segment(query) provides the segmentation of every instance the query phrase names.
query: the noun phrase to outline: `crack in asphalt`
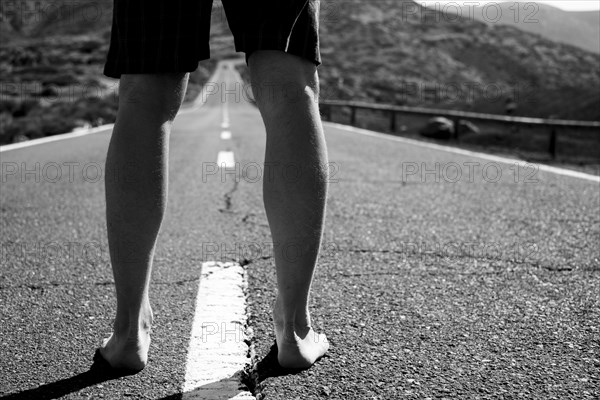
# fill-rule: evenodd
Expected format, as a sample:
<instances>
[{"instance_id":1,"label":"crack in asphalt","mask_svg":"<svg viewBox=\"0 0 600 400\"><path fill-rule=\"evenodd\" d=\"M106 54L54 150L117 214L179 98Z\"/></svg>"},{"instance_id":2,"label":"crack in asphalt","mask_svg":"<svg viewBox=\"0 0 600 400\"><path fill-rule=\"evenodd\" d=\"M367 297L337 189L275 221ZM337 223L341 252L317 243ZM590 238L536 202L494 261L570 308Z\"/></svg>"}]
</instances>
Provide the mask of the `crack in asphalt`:
<instances>
[{"instance_id":1,"label":"crack in asphalt","mask_svg":"<svg viewBox=\"0 0 600 400\"><path fill-rule=\"evenodd\" d=\"M259 226L269 228L269 226L268 224L252 221L248 220L252 217L256 215L255 213L247 213L242 217L241 222L245 224L249 224L250 223Z\"/></svg>"},{"instance_id":2,"label":"crack in asphalt","mask_svg":"<svg viewBox=\"0 0 600 400\"><path fill-rule=\"evenodd\" d=\"M236 260L236 262L237 262L243 267L253 263L256 261L261 260L266 260L271 259L274 257L272 256L263 256L259 257L250 259L245 258L241 260Z\"/></svg>"},{"instance_id":3,"label":"crack in asphalt","mask_svg":"<svg viewBox=\"0 0 600 400\"><path fill-rule=\"evenodd\" d=\"M573 271L575 268L552 265L545 265L538 261L530 261L498 257L479 257L466 254L458 254L448 255L434 252L423 254L416 252L408 252L399 250L381 249L337 249L337 252L347 252L367 254L386 254L415 255L428 256L442 258L453 258L480 261L503 261L518 265L527 265L534 268L543 269L553 272L564 272ZM256 262L255 261L272 259L274 256L263 256L255 258L231 259L231 261L237 262L242 266L246 266ZM394 275L399 273L367 273L363 274L342 274L342 276L380 275ZM457 274L470 275L476 273L459 273ZM488 273L487 274L500 274L501 272ZM453 273L458 273L454 271Z\"/></svg>"},{"instance_id":4,"label":"crack in asphalt","mask_svg":"<svg viewBox=\"0 0 600 400\"><path fill-rule=\"evenodd\" d=\"M60 282L46 282L38 284L26 284L7 286L0 286L0 291L6 290L17 289L42 290L69 286L74 287L106 286L113 286L115 281L101 281L99 282L84 283ZM153 281L151 285L182 285L184 284L198 281L200 277L190 278L173 281Z\"/></svg>"},{"instance_id":5,"label":"crack in asphalt","mask_svg":"<svg viewBox=\"0 0 600 400\"><path fill-rule=\"evenodd\" d=\"M572 271L573 267L564 267L552 265L545 265L538 261L529 261L522 259L503 257L495 257L485 256L481 257L469 254L446 254L433 251L424 253L417 251L408 251L385 249L365 249L359 248L357 249L338 249L338 251L346 251L354 253L371 254L397 254L406 256L409 255L415 255L423 257L430 256L430 257L463 259L485 261L501 261L508 262L519 265L529 265L535 268L541 268L549 271L558 272Z\"/></svg>"},{"instance_id":6,"label":"crack in asphalt","mask_svg":"<svg viewBox=\"0 0 600 400\"><path fill-rule=\"evenodd\" d=\"M233 204L232 203L232 199L234 194L237 190L239 186L239 182L236 178L236 180L234 180L234 184L231 190L230 190L224 194L224 200L225 206L224 208L220 208L219 211L223 213L231 213L232 211Z\"/></svg>"},{"instance_id":7,"label":"crack in asphalt","mask_svg":"<svg viewBox=\"0 0 600 400\"><path fill-rule=\"evenodd\" d=\"M241 374L241 383L256 399L263 398L257 367L257 356L255 350L255 338L251 326L250 317L246 321L244 328L246 334L246 338L244 341L248 347L247 356L250 361L250 363L245 366ZM246 315L249 315L248 306L246 304ZM245 290L247 299L249 296L247 287Z\"/></svg>"}]
</instances>

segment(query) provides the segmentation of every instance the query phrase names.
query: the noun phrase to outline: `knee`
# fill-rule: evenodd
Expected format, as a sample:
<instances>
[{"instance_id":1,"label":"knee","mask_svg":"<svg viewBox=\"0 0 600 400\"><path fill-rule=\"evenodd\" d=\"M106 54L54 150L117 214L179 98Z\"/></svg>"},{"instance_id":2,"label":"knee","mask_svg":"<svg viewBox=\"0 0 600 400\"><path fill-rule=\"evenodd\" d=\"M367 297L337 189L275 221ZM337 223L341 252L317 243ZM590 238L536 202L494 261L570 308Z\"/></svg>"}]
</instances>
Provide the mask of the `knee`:
<instances>
[{"instance_id":1,"label":"knee","mask_svg":"<svg viewBox=\"0 0 600 400\"><path fill-rule=\"evenodd\" d=\"M280 114L292 113L296 114L300 113L304 113L318 106L318 89L308 86L297 85L292 83L287 83L280 85L267 84L256 87L253 86L253 92L259 108L264 116L276 116Z\"/></svg>"},{"instance_id":2,"label":"knee","mask_svg":"<svg viewBox=\"0 0 600 400\"><path fill-rule=\"evenodd\" d=\"M258 51L253 53L249 60L251 79L252 91L257 102L263 113L272 113L285 112L291 110L295 112L310 107L317 106L318 102L319 88L316 66L312 63L299 57L278 51Z\"/></svg>"},{"instance_id":3,"label":"knee","mask_svg":"<svg viewBox=\"0 0 600 400\"><path fill-rule=\"evenodd\" d=\"M176 74L124 74L120 80L119 93L119 110L134 108L152 118L158 118L163 122L172 121L175 117L183 100L187 86L187 74L180 73Z\"/></svg>"}]
</instances>

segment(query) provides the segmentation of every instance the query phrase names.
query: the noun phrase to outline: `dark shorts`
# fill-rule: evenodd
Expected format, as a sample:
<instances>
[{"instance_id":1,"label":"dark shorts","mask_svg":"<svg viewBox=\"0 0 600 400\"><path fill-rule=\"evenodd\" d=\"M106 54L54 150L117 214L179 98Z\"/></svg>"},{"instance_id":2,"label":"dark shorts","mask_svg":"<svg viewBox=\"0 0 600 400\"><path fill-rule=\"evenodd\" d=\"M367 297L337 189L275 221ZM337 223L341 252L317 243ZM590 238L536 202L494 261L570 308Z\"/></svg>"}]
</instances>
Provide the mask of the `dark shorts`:
<instances>
[{"instance_id":1,"label":"dark shorts","mask_svg":"<svg viewBox=\"0 0 600 400\"><path fill-rule=\"evenodd\" d=\"M113 18L110 45L104 70L106 76L117 78L122 74L137 74L188 72L196 70L199 61L210 58L209 42L212 0L114 0ZM255 50L279 50L305 58L317 65L321 64L318 32L319 0L222 0L226 17L234 37L235 51L246 53L246 60Z\"/></svg>"}]
</instances>

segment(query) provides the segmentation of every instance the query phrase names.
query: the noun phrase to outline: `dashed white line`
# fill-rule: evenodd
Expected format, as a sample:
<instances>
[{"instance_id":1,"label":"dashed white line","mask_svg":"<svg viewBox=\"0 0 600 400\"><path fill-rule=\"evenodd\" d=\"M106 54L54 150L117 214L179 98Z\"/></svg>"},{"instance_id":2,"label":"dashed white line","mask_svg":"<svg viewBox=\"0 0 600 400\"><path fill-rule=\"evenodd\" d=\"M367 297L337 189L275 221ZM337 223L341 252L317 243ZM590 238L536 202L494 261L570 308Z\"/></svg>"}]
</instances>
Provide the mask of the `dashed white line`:
<instances>
[{"instance_id":1,"label":"dashed white line","mask_svg":"<svg viewBox=\"0 0 600 400\"><path fill-rule=\"evenodd\" d=\"M218 167L223 168L231 168L235 166L234 155L235 154L231 151L219 151L217 158L217 163Z\"/></svg>"},{"instance_id":2,"label":"dashed white line","mask_svg":"<svg viewBox=\"0 0 600 400\"><path fill-rule=\"evenodd\" d=\"M196 98L192 103L190 107L180 109L178 114L185 114L196 111L204 105L210 95L214 94L213 90L217 81L217 77L221 73L223 65L221 60L207 81L204 85L201 91Z\"/></svg>"},{"instance_id":3,"label":"dashed white line","mask_svg":"<svg viewBox=\"0 0 600 400\"><path fill-rule=\"evenodd\" d=\"M223 101L222 114L222 120L221 127L224 128L229 128L229 111L227 99L225 99L224 103Z\"/></svg>"},{"instance_id":4,"label":"dashed white line","mask_svg":"<svg viewBox=\"0 0 600 400\"><path fill-rule=\"evenodd\" d=\"M220 138L224 140L228 140L231 139L231 131L225 130L221 132Z\"/></svg>"},{"instance_id":5,"label":"dashed white line","mask_svg":"<svg viewBox=\"0 0 600 400\"><path fill-rule=\"evenodd\" d=\"M433 149L461 155L472 156L487 160L508 164L516 164L522 167L526 167L532 164L525 161L503 157L441 145L395 136L369 130L331 122L323 122L324 125L339 129L341 131L351 132L373 137L409 144L421 147ZM576 171L540 164L535 164L539 170L560 175L578 178L598 183L600 183L600 176L593 175Z\"/></svg>"},{"instance_id":6,"label":"dashed white line","mask_svg":"<svg viewBox=\"0 0 600 400\"><path fill-rule=\"evenodd\" d=\"M185 381L183 387L183 399L228 399L245 400L254 399L251 393L241 387L241 373L249 362L245 328L247 318L245 314L245 290L248 285L244 268L237 263L204 262L202 266L202 270L196 302L196 306L187 358Z\"/></svg>"}]
</instances>

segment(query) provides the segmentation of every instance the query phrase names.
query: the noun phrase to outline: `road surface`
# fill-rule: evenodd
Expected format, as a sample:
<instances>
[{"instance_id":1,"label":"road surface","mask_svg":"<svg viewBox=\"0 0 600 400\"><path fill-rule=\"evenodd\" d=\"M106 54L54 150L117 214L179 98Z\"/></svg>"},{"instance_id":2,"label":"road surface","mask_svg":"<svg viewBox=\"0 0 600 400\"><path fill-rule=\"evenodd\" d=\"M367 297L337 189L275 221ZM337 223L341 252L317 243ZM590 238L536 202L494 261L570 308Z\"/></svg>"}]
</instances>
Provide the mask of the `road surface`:
<instances>
[{"instance_id":1,"label":"road surface","mask_svg":"<svg viewBox=\"0 0 600 400\"><path fill-rule=\"evenodd\" d=\"M231 63L221 63L200 103L179 113L170 140L169 205L156 253L151 297L155 314L149 366L136 376L114 377L90 368L95 348L110 331L114 306L114 289L105 236L103 172L110 131L1 152L2 176L0 196L2 252L0 278L0 397L9 399L88 398L176 399L201 397L210 388L210 398L231 398L232 381L241 397L250 393L264 399L419 399L490 398L591 399L600 396L600 187L597 181L469 153L461 154L331 124L325 127L330 156L330 189L325 237L312 297L313 323L329 336L331 352L306 372L281 371L273 361L270 307L274 299L274 270L269 233L261 197L261 179L265 134L258 110L247 101L247 91ZM190 386L190 366L224 365L220 357L190 355L199 338L191 333L204 301L203 293L226 267L239 268L237 288L243 288L243 336L224 335L246 346L253 367L199 386Z\"/></svg>"}]
</instances>

